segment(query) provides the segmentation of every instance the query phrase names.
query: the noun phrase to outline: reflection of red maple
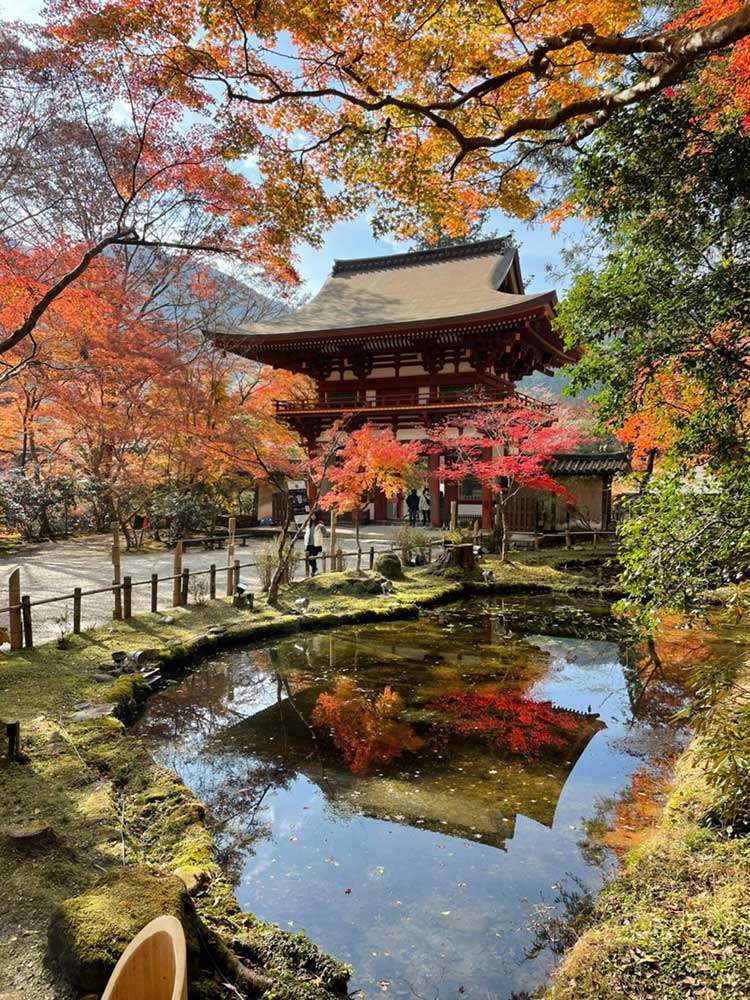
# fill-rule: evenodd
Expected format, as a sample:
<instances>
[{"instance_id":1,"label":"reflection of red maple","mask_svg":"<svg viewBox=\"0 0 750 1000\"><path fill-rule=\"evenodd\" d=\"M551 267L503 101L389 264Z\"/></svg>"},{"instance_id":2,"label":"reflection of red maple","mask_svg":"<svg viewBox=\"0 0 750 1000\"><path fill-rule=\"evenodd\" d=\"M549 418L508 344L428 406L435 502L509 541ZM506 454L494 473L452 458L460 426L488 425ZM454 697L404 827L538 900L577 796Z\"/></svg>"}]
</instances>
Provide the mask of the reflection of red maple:
<instances>
[{"instance_id":1,"label":"reflection of red maple","mask_svg":"<svg viewBox=\"0 0 750 1000\"><path fill-rule=\"evenodd\" d=\"M386 763L407 750L415 750L423 743L408 724L398 721L403 709L402 697L388 686L372 702L357 691L353 679L338 677L331 693L323 693L319 695L311 717L313 725L328 727L332 740L353 773L365 773L373 766Z\"/></svg>"},{"instance_id":2,"label":"reflection of red maple","mask_svg":"<svg viewBox=\"0 0 750 1000\"><path fill-rule=\"evenodd\" d=\"M455 734L486 737L501 750L528 757L538 756L543 748L562 748L565 744L565 734L576 730L581 723L571 712L554 708L551 702L541 702L513 693L499 694L475 692L450 692L433 701L428 707L447 716L446 725Z\"/></svg>"}]
</instances>

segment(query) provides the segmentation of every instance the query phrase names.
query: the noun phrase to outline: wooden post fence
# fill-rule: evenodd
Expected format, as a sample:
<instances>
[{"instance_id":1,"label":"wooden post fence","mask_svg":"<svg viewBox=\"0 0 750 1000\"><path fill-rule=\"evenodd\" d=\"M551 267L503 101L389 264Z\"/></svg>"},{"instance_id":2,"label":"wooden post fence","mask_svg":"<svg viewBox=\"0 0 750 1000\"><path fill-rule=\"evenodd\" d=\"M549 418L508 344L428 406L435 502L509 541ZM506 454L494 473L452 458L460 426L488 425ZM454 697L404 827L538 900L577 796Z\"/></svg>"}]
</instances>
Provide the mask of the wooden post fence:
<instances>
[{"instance_id":1,"label":"wooden post fence","mask_svg":"<svg viewBox=\"0 0 750 1000\"><path fill-rule=\"evenodd\" d=\"M156 613L158 609L158 581L159 583L158 573L151 574L150 597L150 609L152 613Z\"/></svg>"},{"instance_id":2,"label":"wooden post fence","mask_svg":"<svg viewBox=\"0 0 750 1000\"><path fill-rule=\"evenodd\" d=\"M174 552L173 573L173 593L172 606L177 608L180 604L181 596L181 585L182 565L183 545L181 540L176 543Z\"/></svg>"},{"instance_id":3,"label":"wooden post fence","mask_svg":"<svg viewBox=\"0 0 750 1000\"><path fill-rule=\"evenodd\" d=\"M450 506L450 530L454 533L457 529L458 521L458 503L456 500L452 500Z\"/></svg>"},{"instance_id":4,"label":"wooden post fence","mask_svg":"<svg viewBox=\"0 0 750 1000\"><path fill-rule=\"evenodd\" d=\"M235 555L235 546L236 518L230 516L228 526L229 532L227 540L227 552L226 597L231 597L234 592L235 586L233 582L234 574L233 568Z\"/></svg>"},{"instance_id":5,"label":"wooden post fence","mask_svg":"<svg viewBox=\"0 0 750 1000\"><path fill-rule=\"evenodd\" d=\"M75 587L73 597L73 634L80 634L81 630L81 601L82 589L79 587Z\"/></svg>"},{"instance_id":6,"label":"wooden post fence","mask_svg":"<svg viewBox=\"0 0 750 1000\"><path fill-rule=\"evenodd\" d=\"M181 579L181 583L180 602L181 606L186 606L188 602L189 580L190 572L189 568L182 569Z\"/></svg>"},{"instance_id":7,"label":"wooden post fence","mask_svg":"<svg viewBox=\"0 0 750 1000\"><path fill-rule=\"evenodd\" d=\"M31 600L29 595L23 595L21 598L21 605L24 640L24 644L26 648L33 648L33 639L31 609Z\"/></svg>"},{"instance_id":8,"label":"wooden post fence","mask_svg":"<svg viewBox=\"0 0 750 1000\"><path fill-rule=\"evenodd\" d=\"M9 605L12 607L9 613L10 625L10 640L11 650L17 650L22 648L23 642L22 620L20 604L21 602L20 579L20 569L16 568L11 573L9 579Z\"/></svg>"},{"instance_id":9,"label":"wooden post fence","mask_svg":"<svg viewBox=\"0 0 750 1000\"><path fill-rule=\"evenodd\" d=\"M209 600L215 600L216 596L216 564L211 564L209 571Z\"/></svg>"},{"instance_id":10,"label":"wooden post fence","mask_svg":"<svg viewBox=\"0 0 750 1000\"><path fill-rule=\"evenodd\" d=\"M240 559L234 559L233 562L232 581L233 579L232 594L236 591L237 586L239 586L240 578Z\"/></svg>"},{"instance_id":11,"label":"wooden post fence","mask_svg":"<svg viewBox=\"0 0 750 1000\"><path fill-rule=\"evenodd\" d=\"M127 574L123 579L122 587L123 603L123 618L127 620L132 617L132 578Z\"/></svg>"},{"instance_id":12,"label":"wooden post fence","mask_svg":"<svg viewBox=\"0 0 750 1000\"><path fill-rule=\"evenodd\" d=\"M375 552L374 545L371 544L369 552L369 569L372 570L374 566Z\"/></svg>"}]
</instances>

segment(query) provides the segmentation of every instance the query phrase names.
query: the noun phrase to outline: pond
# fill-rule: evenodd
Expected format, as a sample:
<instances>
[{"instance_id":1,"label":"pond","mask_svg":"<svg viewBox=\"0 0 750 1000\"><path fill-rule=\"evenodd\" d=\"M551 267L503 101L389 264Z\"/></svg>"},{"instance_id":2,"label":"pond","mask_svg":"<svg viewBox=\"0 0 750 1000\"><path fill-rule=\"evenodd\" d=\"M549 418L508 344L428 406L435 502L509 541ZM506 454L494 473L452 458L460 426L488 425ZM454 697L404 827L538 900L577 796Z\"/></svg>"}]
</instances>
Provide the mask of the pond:
<instances>
[{"instance_id":1,"label":"pond","mask_svg":"<svg viewBox=\"0 0 750 1000\"><path fill-rule=\"evenodd\" d=\"M161 763L174 769L207 805L223 865L233 878L240 905L284 929L304 929L316 944L354 967L350 988L369 998L385 993L398 997L466 996L509 1000L539 988L557 960L555 921L597 892L621 849L631 845L654 809L654 793L686 735L668 722L685 698L685 673L697 657L715 655L710 642L694 650L687 641L629 644L603 604L553 603L546 598L470 600L424 614L417 620L358 626L302 635L215 657L178 684L155 694L135 729Z\"/></svg>"}]
</instances>

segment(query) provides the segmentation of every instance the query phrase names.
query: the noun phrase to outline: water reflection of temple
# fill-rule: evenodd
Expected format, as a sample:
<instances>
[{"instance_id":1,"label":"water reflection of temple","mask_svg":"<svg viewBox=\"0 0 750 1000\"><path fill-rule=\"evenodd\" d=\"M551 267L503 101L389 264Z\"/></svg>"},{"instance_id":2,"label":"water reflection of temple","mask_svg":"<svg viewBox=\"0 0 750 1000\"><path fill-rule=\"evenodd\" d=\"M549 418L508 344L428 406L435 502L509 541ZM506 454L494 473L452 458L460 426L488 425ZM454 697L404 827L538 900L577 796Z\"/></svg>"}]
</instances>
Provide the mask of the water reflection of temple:
<instances>
[{"instance_id":1,"label":"water reflection of temple","mask_svg":"<svg viewBox=\"0 0 750 1000\"><path fill-rule=\"evenodd\" d=\"M418 737L419 748L405 750L387 763L357 772L324 728L310 724L320 699L331 689L329 684L310 684L291 693L288 687L275 703L216 735L210 744L210 753L250 755L264 765L273 762L292 774L303 775L319 787L333 810L344 816L359 814L474 840L502 848L514 834L516 818L520 814L551 828L555 810L567 778L593 735L605 726L595 716L568 712L578 724L565 734L564 746L533 759L499 754L495 748L473 738L452 739L449 747L437 745L427 737L430 726L423 709L411 708L404 713L411 732Z\"/></svg>"}]
</instances>

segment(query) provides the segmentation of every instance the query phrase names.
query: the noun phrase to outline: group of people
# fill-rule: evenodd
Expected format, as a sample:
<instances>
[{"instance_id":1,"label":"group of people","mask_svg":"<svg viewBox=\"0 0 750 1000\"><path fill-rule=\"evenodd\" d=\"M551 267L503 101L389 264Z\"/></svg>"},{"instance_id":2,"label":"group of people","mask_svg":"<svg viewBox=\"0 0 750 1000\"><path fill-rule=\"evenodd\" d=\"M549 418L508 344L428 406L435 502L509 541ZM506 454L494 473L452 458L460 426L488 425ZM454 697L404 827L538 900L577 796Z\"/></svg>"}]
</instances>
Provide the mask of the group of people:
<instances>
[{"instance_id":1,"label":"group of people","mask_svg":"<svg viewBox=\"0 0 750 1000\"><path fill-rule=\"evenodd\" d=\"M329 535L320 512L314 511L311 516L305 532L305 551L308 559L311 575L317 575L317 559L323 550L324 540ZM410 526L415 528L421 515L421 525L426 526L430 525L431 501L429 489L426 485L419 494L414 487L406 497L406 506L408 511Z\"/></svg>"},{"instance_id":2,"label":"group of people","mask_svg":"<svg viewBox=\"0 0 750 1000\"><path fill-rule=\"evenodd\" d=\"M426 485L419 494L416 489L412 489L406 498L406 505L409 516L410 527L416 527L421 514L421 522L424 527L430 525L431 505L431 501L429 489Z\"/></svg>"}]
</instances>

